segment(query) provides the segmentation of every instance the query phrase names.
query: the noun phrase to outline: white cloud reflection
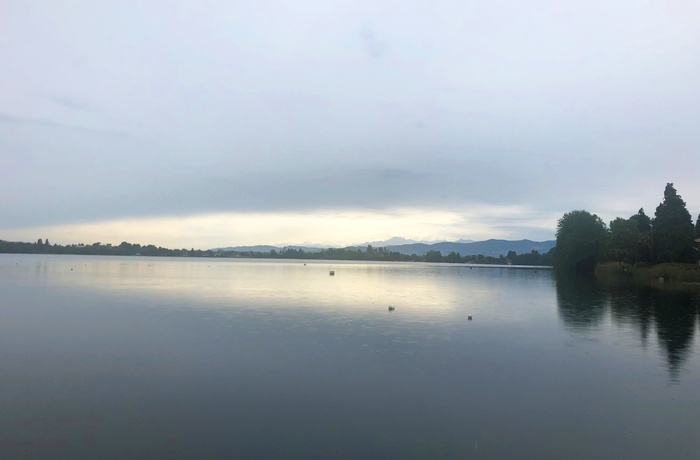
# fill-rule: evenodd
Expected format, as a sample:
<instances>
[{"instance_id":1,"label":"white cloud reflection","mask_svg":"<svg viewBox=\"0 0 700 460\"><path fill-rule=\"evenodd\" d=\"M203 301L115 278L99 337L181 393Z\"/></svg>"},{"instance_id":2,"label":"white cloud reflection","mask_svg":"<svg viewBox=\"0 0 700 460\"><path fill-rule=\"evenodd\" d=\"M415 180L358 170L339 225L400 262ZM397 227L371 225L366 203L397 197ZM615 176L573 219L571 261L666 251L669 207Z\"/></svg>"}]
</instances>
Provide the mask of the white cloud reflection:
<instances>
[{"instance_id":1,"label":"white cloud reflection","mask_svg":"<svg viewBox=\"0 0 700 460\"><path fill-rule=\"evenodd\" d=\"M353 320L368 313L377 318L389 314L388 305L396 308L392 321L428 323L452 318L466 323L468 314L481 316L481 321L516 321L512 310L507 317L489 306L522 291L502 292L496 285L483 281L506 277L534 296L530 299L512 299L539 308L554 301L551 290L542 290L539 284L551 282L551 273L547 270L540 274L530 270L489 268L474 269L450 264L364 263L340 261L298 261L227 259L171 259L140 257L121 258L105 257L84 257L53 259L47 256L19 256L3 261L16 271L45 283L58 283L100 298L102 291L118 305L121 299L127 299L130 305L142 303L150 308L185 308L204 313L211 311L238 313L246 311L254 315L298 315L306 311L333 315L338 321ZM329 276L329 270L335 270L335 276ZM509 270L507 275L498 270Z\"/></svg>"}]
</instances>

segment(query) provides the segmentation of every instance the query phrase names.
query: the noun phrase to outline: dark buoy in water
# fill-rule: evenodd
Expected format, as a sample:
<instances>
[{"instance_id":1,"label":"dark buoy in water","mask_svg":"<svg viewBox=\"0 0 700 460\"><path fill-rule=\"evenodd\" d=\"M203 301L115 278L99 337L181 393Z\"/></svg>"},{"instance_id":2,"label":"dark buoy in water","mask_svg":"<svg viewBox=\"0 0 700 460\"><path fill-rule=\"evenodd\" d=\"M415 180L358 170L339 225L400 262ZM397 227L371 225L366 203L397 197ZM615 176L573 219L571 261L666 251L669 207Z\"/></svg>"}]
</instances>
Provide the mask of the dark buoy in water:
<instances>
[{"instance_id":1,"label":"dark buoy in water","mask_svg":"<svg viewBox=\"0 0 700 460\"><path fill-rule=\"evenodd\" d=\"M329 273L330 276L334 276L335 274L335 273L332 269Z\"/></svg>"},{"instance_id":2,"label":"dark buoy in water","mask_svg":"<svg viewBox=\"0 0 700 460\"><path fill-rule=\"evenodd\" d=\"M388 308L388 312L389 311L391 312L395 310L395 307L391 306L389 306Z\"/></svg>"},{"instance_id":3,"label":"dark buoy in water","mask_svg":"<svg viewBox=\"0 0 700 460\"><path fill-rule=\"evenodd\" d=\"M470 321L472 320L472 316L470 314L468 317L469 322Z\"/></svg>"}]
</instances>

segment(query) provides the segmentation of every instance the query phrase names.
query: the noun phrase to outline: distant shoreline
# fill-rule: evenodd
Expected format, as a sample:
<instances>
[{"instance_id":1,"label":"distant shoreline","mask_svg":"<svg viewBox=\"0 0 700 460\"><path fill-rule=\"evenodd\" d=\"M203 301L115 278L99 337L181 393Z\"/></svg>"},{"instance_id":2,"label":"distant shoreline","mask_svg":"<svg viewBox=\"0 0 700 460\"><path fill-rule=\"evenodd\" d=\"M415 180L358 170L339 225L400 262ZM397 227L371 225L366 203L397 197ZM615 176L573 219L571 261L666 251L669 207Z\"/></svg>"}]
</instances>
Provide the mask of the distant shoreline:
<instances>
[{"instance_id":1,"label":"distant shoreline","mask_svg":"<svg viewBox=\"0 0 700 460\"><path fill-rule=\"evenodd\" d=\"M415 263L422 264L438 264L446 266L452 266L468 268L483 268L487 269L496 268L503 268L533 270L536 271L540 269L550 271L554 270L554 266L538 265L491 264L467 263L432 262L418 261L366 260L330 259L303 259L281 258L235 257L214 257L214 259L221 260L225 260L254 261L261 260L273 262L298 262L321 263L343 262L350 263L374 263L379 264L386 263L411 264ZM169 256L137 256L90 254L48 254L26 253L6 253L0 253L0 257L7 255L36 256L67 256L90 257L117 257L139 259L190 259L205 260L209 258L205 257Z\"/></svg>"},{"instance_id":2,"label":"distant shoreline","mask_svg":"<svg viewBox=\"0 0 700 460\"><path fill-rule=\"evenodd\" d=\"M24 254L71 255L133 256L168 257L228 258L315 260L402 262L425 262L482 265L492 265L538 267L551 267L552 253L541 254L535 250L524 254L518 254L512 251L498 257L487 256L480 254L463 256L454 252L444 255L439 251L431 250L423 255L413 254L409 255L393 251L389 248L373 248L369 245L364 251L360 248L327 249L315 252L306 252L302 249L284 249L280 251L272 250L268 252L180 249L172 249L147 245L133 244L124 242L117 246L102 243L65 245L51 244L40 239L36 243L0 241L0 253Z\"/></svg>"}]
</instances>

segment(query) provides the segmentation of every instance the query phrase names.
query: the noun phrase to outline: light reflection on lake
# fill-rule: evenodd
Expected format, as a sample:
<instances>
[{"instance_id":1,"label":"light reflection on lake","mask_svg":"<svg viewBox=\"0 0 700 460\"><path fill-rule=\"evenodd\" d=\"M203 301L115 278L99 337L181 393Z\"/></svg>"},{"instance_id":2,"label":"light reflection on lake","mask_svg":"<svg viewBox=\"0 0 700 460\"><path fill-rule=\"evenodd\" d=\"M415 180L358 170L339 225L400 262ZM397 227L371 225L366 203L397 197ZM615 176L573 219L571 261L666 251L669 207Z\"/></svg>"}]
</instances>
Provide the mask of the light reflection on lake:
<instances>
[{"instance_id":1,"label":"light reflection on lake","mask_svg":"<svg viewBox=\"0 0 700 460\"><path fill-rule=\"evenodd\" d=\"M468 458L687 458L700 447L694 428L700 414L700 367L697 360L698 295L603 285L583 280L556 279L550 270L435 264L0 255L0 449L15 458Z\"/></svg>"}]
</instances>

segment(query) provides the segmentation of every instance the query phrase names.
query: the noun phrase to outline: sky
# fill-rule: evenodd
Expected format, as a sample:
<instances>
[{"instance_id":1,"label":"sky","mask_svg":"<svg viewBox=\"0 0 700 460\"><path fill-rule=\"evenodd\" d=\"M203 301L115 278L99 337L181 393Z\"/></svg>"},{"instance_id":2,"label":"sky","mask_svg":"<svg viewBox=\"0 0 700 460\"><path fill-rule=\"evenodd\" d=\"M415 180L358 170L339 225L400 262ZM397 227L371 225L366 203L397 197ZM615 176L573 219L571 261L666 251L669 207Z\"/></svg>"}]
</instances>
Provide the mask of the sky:
<instances>
[{"instance_id":1,"label":"sky","mask_svg":"<svg viewBox=\"0 0 700 460\"><path fill-rule=\"evenodd\" d=\"M25 242L47 237L52 243L127 242L202 249L234 245L315 243L336 246L401 237L427 241L488 238L553 240L558 219L567 211L584 208L608 221L636 213L641 206L652 218L667 182L673 182L695 220L700 207L700 33L700 2L693 0L661 1L615 0L362 1L70 1L1 2L0 6L0 239Z\"/></svg>"}]
</instances>

